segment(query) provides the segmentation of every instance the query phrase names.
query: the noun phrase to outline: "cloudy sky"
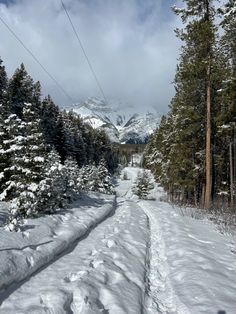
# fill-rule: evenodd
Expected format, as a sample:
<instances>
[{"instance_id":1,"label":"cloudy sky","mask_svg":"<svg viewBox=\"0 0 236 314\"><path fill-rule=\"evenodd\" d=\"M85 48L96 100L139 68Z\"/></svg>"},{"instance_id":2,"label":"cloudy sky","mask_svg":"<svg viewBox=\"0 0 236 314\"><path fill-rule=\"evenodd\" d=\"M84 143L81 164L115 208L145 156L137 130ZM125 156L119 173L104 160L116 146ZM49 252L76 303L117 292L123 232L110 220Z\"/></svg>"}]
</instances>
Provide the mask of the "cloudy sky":
<instances>
[{"instance_id":1,"label":"cloudy sky","mask_svg":"<svg viewBox=\"0 0 236 314\"><path fill-rule=\"evenodd\" d=\"M171 11L170 6L180 1L174 0L63 0L66 6L104 91L108 101L117 100L140 108L155 107L157 111L163 113L167 111L169 102L174 92L172 81L173 81L180 45L174 34L174 28L179 25L180 21ZM76 103L90 96L102 96L91 73L59 0L0 0L0 15L25 44L64 88L70 96ZM9 32L5 26L0 21L0 55L10 77L21 62L24 62L29 73L36 80L41 80L44 95L50 93L57 104L62 105L71 103L39 66Z\"/></svg>"}]
</instances>

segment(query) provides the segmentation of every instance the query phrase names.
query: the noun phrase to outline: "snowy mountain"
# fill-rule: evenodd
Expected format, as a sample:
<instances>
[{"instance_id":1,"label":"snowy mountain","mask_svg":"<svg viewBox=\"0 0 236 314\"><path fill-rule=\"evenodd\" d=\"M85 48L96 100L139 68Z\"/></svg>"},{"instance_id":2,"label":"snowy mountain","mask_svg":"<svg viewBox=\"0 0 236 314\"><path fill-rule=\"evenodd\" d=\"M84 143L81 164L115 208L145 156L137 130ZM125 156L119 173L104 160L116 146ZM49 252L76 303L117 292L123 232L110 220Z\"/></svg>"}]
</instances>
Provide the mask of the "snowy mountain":
<instances>
[{"instance_id":1,"label":"snowy mountain","mask_svg":"<svg viewBox=\"0 0 236 314\"><path fill-rule=\"evenodd\" d=\"M152 109L145 111L139 111L134 107L115 102L112 103L110 108L104 101L97 98L91 98L80 104L67 107L64 109L74 111L82 117L84 121L88 122L93 128L100 128L105 130L109 137L113 142L126 143L145 143L150 134L152 134L158 125L160 118L159 114Z\"/></svg>"}]
</instances>

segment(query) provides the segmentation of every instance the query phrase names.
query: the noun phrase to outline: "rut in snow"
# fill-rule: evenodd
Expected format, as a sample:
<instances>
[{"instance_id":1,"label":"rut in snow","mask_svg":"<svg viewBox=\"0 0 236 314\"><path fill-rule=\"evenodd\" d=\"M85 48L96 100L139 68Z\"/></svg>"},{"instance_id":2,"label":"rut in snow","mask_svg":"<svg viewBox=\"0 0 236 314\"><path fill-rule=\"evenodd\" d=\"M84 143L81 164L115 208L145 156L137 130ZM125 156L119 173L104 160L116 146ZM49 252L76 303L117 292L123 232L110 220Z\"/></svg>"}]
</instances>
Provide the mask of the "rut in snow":
<instances>
[{"instance_id":1,"label":"rut in snow","mask_svg":"<svg viewBox=\"0 0 236 314\"><path fill-rule=\"evenodd\" d=\"M158 221L153 213L153 210L148 209L148 203L143 201L139 203L139 204L149 219L150 225L150 244L149 261L148 284L146 302L146 309L147 313L166 313L170 313L189 314L189 312L185 305L181 303L177 296L176 296L170 281L168 277L169 273L169 268L167 260L165 254L165 246L160 225Z\"/></svg>"},{"instance_id":2,"label":"rut in snow","mask_svg":"<svg viewBox=\"0 0 236 314\"><path fill-rule=\"evenodd\" d=\"M30 278L11 294L2 304L0 308L0 313L20 313L24 312L45 313L51 312L58 313L116 313L125 314L129 313L136 314L145 312L145 280L147 272L147 254L149 241L148 218L136 201L123 197L130 188L132 182L121 183L118 188L119 195L115 214L102 222L93 229L86 238L78 242L72 250L55 261Z\"/></svg>"}]
</instances>

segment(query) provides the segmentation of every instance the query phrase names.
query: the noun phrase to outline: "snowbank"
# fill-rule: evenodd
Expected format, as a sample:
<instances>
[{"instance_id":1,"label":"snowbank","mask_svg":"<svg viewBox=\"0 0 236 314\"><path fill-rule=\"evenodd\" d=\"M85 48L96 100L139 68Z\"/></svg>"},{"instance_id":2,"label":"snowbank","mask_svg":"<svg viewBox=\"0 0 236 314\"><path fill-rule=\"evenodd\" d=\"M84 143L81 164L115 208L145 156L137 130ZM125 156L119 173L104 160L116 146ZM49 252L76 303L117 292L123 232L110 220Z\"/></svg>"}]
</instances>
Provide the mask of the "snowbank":
<instances>
[{"instance_id":1,"label":"snowbank","mask_svg":"<svg viewBox=\"0 0 236 314\"><path fill-rule=\"evenodd\" d=\"M0 228L0 236L1 240L0 247L0 289L6 288L12 283L16 284L23 280L41 268L59 257L65 250L70 249L74 242L85 236L93 228L113 211L115 202L115 195L107 196L100 194L92 193L89 196L85 196L68 209L59 211L54 215L42 217L35 219L28 219L25 224L22 232L12 233L5 231L3 227Z\"/></svg>"}]
</instances>

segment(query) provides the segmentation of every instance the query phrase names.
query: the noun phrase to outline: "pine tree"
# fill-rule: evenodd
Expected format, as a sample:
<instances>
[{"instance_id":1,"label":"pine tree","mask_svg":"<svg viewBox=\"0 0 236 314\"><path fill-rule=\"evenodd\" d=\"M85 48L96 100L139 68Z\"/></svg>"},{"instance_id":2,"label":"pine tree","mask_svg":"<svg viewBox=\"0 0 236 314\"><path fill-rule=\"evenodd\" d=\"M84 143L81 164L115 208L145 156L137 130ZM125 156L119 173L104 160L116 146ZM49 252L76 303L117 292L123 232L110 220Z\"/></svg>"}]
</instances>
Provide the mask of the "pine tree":
<instances>
[{"instance_id":1,"label":"pine tree","mask_svg":"<svg viewBox=\"0 0 236 314\"><path fill-rule=\"evenodd\" d=\"M109 173L106 165L106 161L103 159L102 159L99 164L97 168L97 175L95 176L96 180L95 187L96 185L96 190L102 193L109 194L113 194L114 192L114 190L111 177Z\"/></svg>"},{"instance_id":2,"label":"pine tree","mask_svg":"<svg viewBox=\"0 0 236 314\"><path fill-rule=\"evenodd\" d=\"M230 196L231 207L234 208L236 201L236 2L232 0L228 0L224 6L219 11L223 19L221 24L224 30L224 34L221 39L221 55L228 61L225 67L227 71L225 80L224 81L222 87L219 92L221 99L221 108L218 118L218 132L221 137L221 145L224 149L224 154L221 159L221 167L224 172L224 176L221 181L225 184L220 190L224 192L229 192ZM223 190L227 187L226 191Z\"/></svg>"},{"instance_id":3,"label":"pine tree","mask_svg":"<svg viewBox=\"0 0 236 314\"><path fill-rule=\"evenodd\" d=\"M0 102L0 195L3 191L7 180L7 169L8 169L10 165L10 161L9 159L10 155L8 149L8 141L10 138L9 129L10 125L7 123L11 123L11 119L9 119L10 114L8 108L5 104L1 104Z\"/></svg>"},{"instance_id":4,"label":"pine tree","mask_svg":"<svg viewBox=\"0 0 236 314\"><path fill-rule=\"evenodd\" d=\"M84 166L79 171L79 173L77 183L78 189L82 191L93 191L102 193L107 194L113 194L114 192L113 184L112 183L112 179L107 169L105 160L101 160L97 167L93 164Z\"/></svg>"},{"instance_id":5,"label":"pine tree","mask_svg":"<svg viewBox=\"0 0 236 314\"><path fill-rule=\"evenodd\" d=\"M66 175L66 169L61 163L60 157L58 153L53 149L47 154L47 159L44 170L43 177L39 184L39 193L38 195L40 212L44 213L53 213L57 209L66 207L68 203L68 199L66 194L67 190L68 177Z\"/></svg>"},{"instance_id":6,"label":"pine tree","mask_svg":"<svg viewBox=\"0 0 236 314\"><path fill-rule=\"evenodd\" d=\"M12 77L9 81L8 92L9 103L11 104L11 112L18 115L21 119L24 105L24 103L32 103L34 99L35 86L34 85L33 80L28 74L23 63L22 63L20 67L17 69Z\"/></svg>"},{"instance_id":7,"label":"pine tree","mask_svg":"<svg viewBox=\"0 0 236 314\"><path fill-rule=\"evenodd\" d=\"M39 210L38 205L38 185L43 178L45 159L45 147L39 127L40 124L33 111L32 110L32 104L25 104L22 113L22 120L11 115L11 123L14 117L14 132L8 142L9 148L8 150L11 155L11 165L9 169L9 180L6 184L5 190L2 194L6 200L11 200L13 205L11 213L11 220L16 220L36 214ZM11 125L11 131L13 126Z\"/></svg>"},{"instance_id":8,"label":"pine tree","mask_svg":"<svg viewBox=\"0 0 236 314\"><path fill-rule=\"evenodd\" d=\"M5 150L5 146L4 142L8 139L6 129L7 125L6 124L6 120L10 114L9 109L9 108L6 101L7 85L7 76L4 65L3 67L2 65L2 61L0 57L0 193L1 193L3 185L4 185L5 175L4 171L9 165L9 160Z\"/></svg>"},{"instance_id":9,"label":"pine tree","mask_svg":"<svg viewBox=\"0 0 236 314\"><path fill-rule=\"evenodd\" d=\"M64 162L66 163L64 163L66 178L67 176L66 191L66 195L69 200L70 201L74 199L75 199L78 194L79 191L77 183L79 175L79 169L78 165L76 161L70 157Z\"/></svg>"},{"instance_id":10,"label":"pine tree","mask_svg":"<svg viewBox=\"0 0 236 314\"><path fill-rule=\"evenodd\" d=\"M203 85L203 94L205 98L205 119L206 123L205 128L206 143L205 150L205 189L204 204L205 208L209 208L211 206L212 198L212 120L214 117L212 116L213 106L213 71L215 60L214 52L216 40L216 28L214 24L215 11L212 0L203 0L199 1L195 0L185 0L186 5L186 9L174 9L176 13L181 15L182 20L185 24L190 19L186 27L186 33L182 32L179 32L179 36L186 42L188 50L192 54L192 58L187 61L192 61L196 71L202 70L201 78ZM193 68L189 62L189 66ZM185 66L187 70L189 69Z\"/></svg>"},{"instance_id":11,"label":"pine tree","mask_svg":"<svg viewBox=\"0 0 236 314\"><path fill-rule=\"evenodd\" d=\"M136 195L141 199L146 199L151 190L154 189L154 185L148 172L149 171L144 170L141 172L139 172L136 180L131 191Z\"/></svg>"},{"instance_id":12,"label":"pine tree","mask_svg":"<svg viewBox=\"0 0 236 314\"><path fill-rule=\"evenodd\" d=\"M88 184L90 176L90 172L92 172L91 167L92 166L87 165L82 167L79 170L77 181L77 189L80 191L88 191L89 189Z\"/></svg>"},{"instance_id":13,"label":"pine tree","mask_svg":"<svg viewBox=\"0 0 236 314\"><path fill-rule=\"evenodd\" d=\"M91 126L87 124L81 124L81 122L82 121L78 120L79 126L80 124L79 129L81 129L85 148L85 152L86 156L85 159L87 164L89 164L93 162L94 161L95 149L94 144L93 146L94 141L95 133Z\"/></svg>"},{"instance_id":14,"label":"pine tree","mask_svg":"<svg viewBox=\"0 0 236 314\"><path fill-rule=\"evenodd\" d=\"M153 171L156 178L172 196L172 200L176 199L200 205L201 200L208 209L211 205L212 197L216 192L218 179L221 172L218 166L219 162L218 158L220 147L217 132L217 120L220 109L220 102L218 92L225 77L224 66L224 60L218 50L217 29L214 22L215 12L213 1L207 1L185 0L186 7L182 9L173 8L175 12L180 15L186 27L182 30L176 30L177 36L182 40L183 44L174 82L176 93L170 104L170 112L162 120L158 129L149 142L144 155L145 165Z\"/></svg>"},{"instance_id":15,"label":"pine tree","mask_svg":"<svg viewBox=\"0 0 236 314\"><path fill-rule=\"evenodd\" d=\"M22 139L21 130L22 130L21 126L22 122L15 114L11 114L7 119L3 120L2 128L3 130L1 138L1 178L2 178L0 200L12 200L11 195L14 189L16 189L15 182L11 180L11 176L14 172L15 166L12 162L14 155L18 153L21 149L21 143Z\"/></svg>"},{"instance_id":16,"label":"pine tree","mask_svg":"<svg viewBox=\"0 0 236 314\"><path fill-rule=\"evenodd\" d=\"M39 81L37 81L37 82L33 84L32 97L31 103L32 105L32 109L35 113L36 116L41 119L41 115L40 117L41 111L41 85Z\"/></svg>"},{"instance_id":17,"label":"pine tree","mask_svg":"<svg viewBox=\"0 0 236 314\"><path fill-rule=\"evenodd\" d=\"M60 113L59 109L54 103L49 95L43 99L41 106L41 110L40 114L41 126L44 138L47 144L51 146L52 147L57 147L57 142L59 138L59 126L58 128L59 122L59 117Z\"/></svg>"},{"instance_id":18,"label":"pine tree","mask_svg":"<svg viewBox=\"0 0 236 314\"><path fill-rule=\"evenodd\" d=\"M5 68L2 64L3 61L2 61L0 57L0 104L4 104L2 103L5 102L7 88L8 78L7 80L7 75L5 69Z\"/></svg>"}]
</instances>

